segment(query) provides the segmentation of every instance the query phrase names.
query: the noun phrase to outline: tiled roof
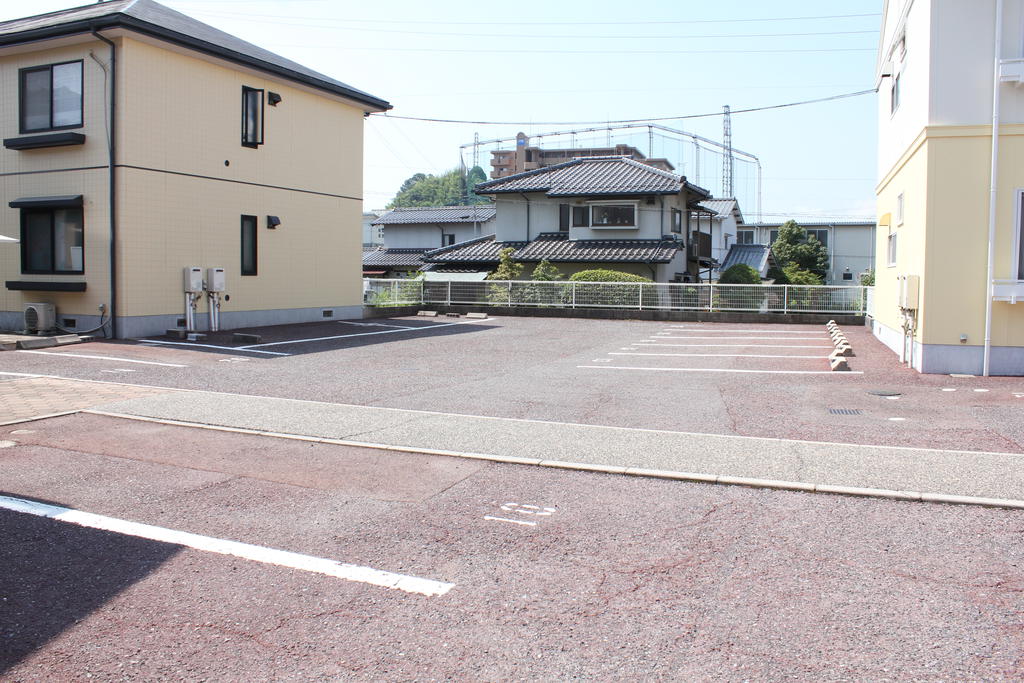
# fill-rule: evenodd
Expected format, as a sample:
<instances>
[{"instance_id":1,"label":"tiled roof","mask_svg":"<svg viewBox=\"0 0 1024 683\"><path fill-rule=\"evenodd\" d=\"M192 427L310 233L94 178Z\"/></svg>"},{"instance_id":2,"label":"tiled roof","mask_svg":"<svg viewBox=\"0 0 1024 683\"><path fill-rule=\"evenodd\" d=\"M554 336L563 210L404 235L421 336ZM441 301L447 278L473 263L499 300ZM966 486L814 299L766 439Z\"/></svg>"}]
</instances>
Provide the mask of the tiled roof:
<instances>
[{"instance_id":1,"label":"tiled roof","mask_svg":"<svg viewBox=\"0 0 1024 683\"><path fill-rule=\"evenodd\" d=\"M0 23L0 47L55 37L114 28L126 28L292 80L354 100L366 106L366 111L382 111L392 108L388 102L287 59L150 0L112 0L23 18Z\"/></svg>"},{"instance_id":2,"label":"tiled roof","mask_svg":"<svg viewBox=\"0 0 1024 683\"><path fill-rule=\"evenodd\" d=\"M422 248L393 248L391 249L381 249L363 252L363 268L420 268L423 264L422 255L430 249Z\"/></svg>"},{"instance_id":3,"label":"tiled roof","mask_svg":"<svg viewBox=\"0 0 1024 683\"><path fill-rule=\"evenodd\" d=\"M510 247L516 250L526 244L525 242L495 242L495 235L492 234L426 252L423 261L437 263L498 263L501 249Z\"/></svg>"},{"instance_id":4,"label":"tiled roof","mask_svg":"<svg viewBox=\"0 0 1024 683\"><path fill-rule=\"evenodd\" d=\"M719 269L721 273L737 263L744 263L755 269L762 277L766 277L769 268L776 265L774 255L769 246L753 244L733 244L729 250Z\"/></svg>"},{"instance_id":5,"label":"tiled roof","mask_svg":"<svg viewBox=\"0 0 1024 683\"><path fill-rule=\"evenodd\" d=\"M569 240L565 233L543 233L530 243L516 251L513 257L516 261L527 262L538 262L545 259L553 262L574 263L606 262L611 263L668 263L683 246L682 242L670 239Z\"/></svg>"},{"instance_id":6,"label":"tiled roof","mask_svg":"<svg viewBox=\"0 0 1024 683\"><path fill-rule=\"evenodd\" d=\"M371 223L373 225L456 223L481 223L493 219L496 213L495 207L488 205L467 206L419 207L397 208L385 213Z\"/></svg>"},{"instance_id":7,"label":"tiled roof","mask_svg":"<svg viewBox=\"0 0 1024 683\"><path fill-rule=\"evenodd\" d=\"M735 199L708 199L700 201L699 206L714 212L718 216L727 216L735 212L737 223L743 223L743 218Z\"/></svg>"},{"instance_id":8,"label":"tiled roof","mask_svg":"<svg viewBox=\"0 0 1024 683\"><path fill-rule=\"evenodd\" d=\"M500 250L510 247L515 249L513 260L520 262L538 262L545 259L553 262L568 263L652 263L668 263L682 247L682 243L672 239L579 240L570 241L565 233L543 233L530 242L496 242L493 234L458 244L431 251L424 255L424 261L431 263L498 263Z\"/></svg>"},{"instance_id":9,"label":"tiled roof","mask_svg":"<svg viewBox=\"0 0 1024 683\"><path fill-rule=\"evenodd\" d=\"M551 197L588 196L613 196L647 194L677 194L687 187L696 194L709 195L707 191L688 183L684 177L652 167L629 158L620 156L579 158L564 163L508 176L478 184L474 190L479 194L489 194L531 192L544 192Z\"/></svg>"}]
</instances>

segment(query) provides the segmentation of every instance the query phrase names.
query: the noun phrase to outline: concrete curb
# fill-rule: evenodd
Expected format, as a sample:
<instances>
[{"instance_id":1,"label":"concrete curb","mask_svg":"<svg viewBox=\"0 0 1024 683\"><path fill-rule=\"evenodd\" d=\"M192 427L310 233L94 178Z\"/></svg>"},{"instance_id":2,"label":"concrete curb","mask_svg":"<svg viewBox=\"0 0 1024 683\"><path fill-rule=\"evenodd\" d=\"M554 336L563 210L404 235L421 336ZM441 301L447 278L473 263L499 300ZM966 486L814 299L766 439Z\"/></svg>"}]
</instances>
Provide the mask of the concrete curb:
<instances>
[{"instance_id":1,"label":"concrete curb","mask_svg":"<svg viewBox=\"0 0 1024 683\"><path fill-rule=\"evenodd\" d=\"M58 417L75 414L83 411L77 410L68 410L70 411L65 411L29 417L10 421L0 422L0 427L19 424L29 422L42 420L50 418Z\"/></svg>"},{"instance_id":2,"label":"concrete curb","mask_svg":"<svg viewBox=\"0 0 1024 683\"><path fill-rule=\"evenodd\" d=\"M829 494L912 502L952 504L1024 510L1024 500L1006 499L835 485L664 470L527 458L384 444L283 433L141 416L97 410L82 410L58 414L66 415L74 412L153 423L308 442L356 447L407 453L433 455L512 464L528 465L594 473L617 474L631 476L786 491ZM26 421L43 419L39 417Z\"/></svg>"}]
</instances>

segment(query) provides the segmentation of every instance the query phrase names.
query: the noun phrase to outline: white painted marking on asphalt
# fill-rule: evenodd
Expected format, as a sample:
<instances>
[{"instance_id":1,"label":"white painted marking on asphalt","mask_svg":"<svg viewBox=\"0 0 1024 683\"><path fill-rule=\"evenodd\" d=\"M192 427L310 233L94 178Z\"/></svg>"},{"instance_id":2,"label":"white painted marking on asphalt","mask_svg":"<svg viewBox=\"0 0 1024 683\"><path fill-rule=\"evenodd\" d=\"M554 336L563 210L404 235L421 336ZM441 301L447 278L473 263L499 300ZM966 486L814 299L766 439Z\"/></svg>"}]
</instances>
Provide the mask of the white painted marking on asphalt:
<instances>
[{"instance_id":1,"label":"white painted marking on asphalt","mask_svg":"<svg viewBox=\"0 0 1024 683\"><path fill-rule=\"evenodd\" d=\"M636 346L678 347L689 348L788 348L811 349L825 349L834 348L833 346L821 345L792 345L748 344L688 344L658 343L644 342L635 342Z\"/></svg>"},{"instance_id":2,"label":"white painted marking on asphalt","mask_svg":"<svg viewBox=\"0 0 1024 683\"><path fill-rule=\"evenodd\" d=\"M977 388L972 391L980 393L988 392L990 390L988 389L981 388Z\"/></svg>"},{"instance_id":3,"label":"white painted marking on asphalt","mask_svg":"<svg viewBox=\"0 0 1024 683\"><path fill-rule=\"evenodd\" d=\"M890 421L904 421L907 419L903 417L891 417L887 419Z\"/></svg>"},{"instance_id":4,"label":"white painted marking on asphalt","mask_svg":"<svg viewBox=\"0 0 1024 683\"><path fill-rule=\"evenodd\" d=\"M611 359L604 359L600 358L598 359L594 359L590 362L611 362Z\"/></svg>"},{"instance_id":5,"label":"white painted marking on asphalt","mask_svg":"<svg viewBox=\"0 0 1024 683\"><path fill-rule=\"evenodd\" d=\"M812 341L813 339L809 337L762 337L740 336L664 336L661 339L691 339L714 340L742 340L765 341L778 341L782 340L789 341Z\"/></svg>"},{"instance_id":6,"label":"white painted marking on asphalt","mask_svg":"<svg viewBox=\"0 0 1024 683\"><path fill-rule=\"evenodd\" d=\"M692 327L673 326L668 329L687 331L713 333L766 333L789 334L813 335L820 336L828 333L820 330L783 330L761 329L715 329Z\"/></svg>"},{"instance_id":7,"label":"white painted marking on asphalt","mask_svg":"<svg viewBox=\"0 0 1024 683\"><path fill-rule=\"evenodd\" d=\"M26 429L18 429L10 432L12 435L29 434L37 432L36 430Z\"/></svg>"},{"instance_id":8,"label":"white painted marking on asphalt","mask_svg":"<svg viewBox=\"0 0 1024 683\"><path fill-rule=\"evenodd\" d=\"M500 506L503 511L510 512L526 515L549 516L556 512L556 508L545 507L529 504L505 503Z\"/></svg>"},{"instance_id":9,"label":"white painted marking on asphalt","mask_svg":"<svg viewBox=\"0 0 1024 683\"><path fill-rule=\"evenodd\" d=\"M675 357L723 357L746 358L780 358L803 359L827 359L828 356L786 355L743 354L730 354L726 353L710 354L684 353L651 353L609 352L609 355L634 356Z\"/></svg>"},{"instance_id":10,"label":"white painted marking on asphalt","mask_svg":"<svg viewBox=\"0 0 1024 683\"><path fill-rule=\"evenodd\" d=\"M130 373L136 371L132 369L119 368L117 369L107 369L100 371L104 373L115 374Z\"/></svg>"},{"instance_id":11,"label":"white painted marking on asphalt","mask_svg":"<svg viewBox=\"0 0 1024 683\"><path fill-rule=\"evenodd\" d=\"M641 371L684 372L714 372L760 374L785 374L842 376L855 375L862 375L863 371L847 371L843 372L823 371L768 370L736 369L704 368L678 368L611 366L582 366L575 366L579 369L635 370Z\"/></svg>"},{"instance_id":12,"label":"white painted marking on asphalt","mask_svg":"<svg viewBox=\"0 0 1024 683\"><path fill-rule=\"evenodd\" d=\"M340 324L344 324L356 326L373 327L382 327L404 329L420 329L414 326L410 326L394 325L379 323L356 322L346 321L336 321Z\"/></svg>"},{"instance_id":13,"label":"white painted marking on asphalt","mask_svg":"<svg viewBox=\"0 0 1024 683\"><path fill-rule=\"evenodd\" d=\"M255 353L278 356L289 356L293 354L277 352L254 350L250 350L249 347L230 347L189 342L177 342L160 340L144 339L137 339L138 342L149 344L172 345L190 347L209 348L234 351L245 351Z\"/></svg>"},{"instance_id":14,"label":"white painted marking on asphalt","mask_svg":"<svg viewBox=\"0 0 1024 683\"><path fill-rule=\"evenodd\" d=\"M248 362L252 360L251 358L232 357L226 358L218 359L218 362L236 363L239 362Z\"/></svg>"},{"instance_id":15,"label":"white painted marking on asphalt","mask_svg":"<svg viewBox=\"0 0 1024 683\"><path fill-rule=\"evenodd\" d=\"M898 400L902 397L898 396L884 396L883 398L887 399L888 400Z\"/></svg>"},{"instance_id":16,"label":"white painted marking on asphalt","mask_svg":"<svg viewBox=\"0 0 1024 683\"><path fill-rule=\"evenodd\" d=\"M112 361L170 367L181 368L188 367L188 365L150 361L108 356L81 354L66 352L55 352L31 350L18 350L17 353L23 353L43 355L48 355L86 359L107 360Z\"/></svg>"},{"instance_id":17,"label":"white painted marking on asphalt","mask_svg":"<svg viewBox=\"0 0 1024 683\"><path fill-rule=\"evenodd\" d=\"M17 442L8 440L0 440L0 448L7 448L12 447L17 445Z\"/></svg>"},{"instance_id":18,"label":"white painted marking on asphalt","mask_svg":"<svg viewBox=\"0 0 1024 683\"><path fill-rule=\"evenodd\" d=\"M0 495L0 508L52 519L85 527L98 529L240 558L322 574L356 582L430 596L442 595L448 592L455 584L414 577L297 553L133 522L43 503Z\"/></svg>"},{"instance_id":19,"label":"white painted marking on asphalt","mask_svg":"<svg viewBox=\"0 0 1024 683\"><path fill-rule=\"evenodd\" d=\"M395 330L385 330L370 332L302 339L273 342L245 346L236 348L248 350L270 346L298 344L365 336L400 333L415 331L422 331L451 326L469 324L475 324L486 321L474 319L452 323L446 323L427 326Z\"/></svg>"},{"instance_id":20,"label":"white painted marking on asphalt","mask_svg":"<svg viewBox=\"0 0 1024 683\"><path fill-rule=\"evenodd\" d=\"M941 391L946 392L954 392L958 390L955 388L942 388Z\"/></svg>"},{"instance_id":21,"label":"white painted marking on asphalt","mask_svg":"<svg viewBox=\"0 0 1024 683\"><path fill-rule=\"evenodd\" d=\"M484 516L484 520L496 521L500 521L515 524L529 526L537 526L537 522L522 520L510 519L488 515Z\"/></svg>"}]
</instances>

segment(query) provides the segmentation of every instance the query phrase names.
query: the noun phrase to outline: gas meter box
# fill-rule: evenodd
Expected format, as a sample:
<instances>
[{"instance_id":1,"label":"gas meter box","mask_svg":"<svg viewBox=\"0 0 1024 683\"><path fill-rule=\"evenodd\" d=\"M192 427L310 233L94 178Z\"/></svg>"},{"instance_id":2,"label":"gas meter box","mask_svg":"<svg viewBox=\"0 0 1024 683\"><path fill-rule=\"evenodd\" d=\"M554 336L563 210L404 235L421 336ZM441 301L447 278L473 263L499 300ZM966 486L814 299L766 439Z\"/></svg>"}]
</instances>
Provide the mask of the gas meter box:
<instances>
[{"instance_id":1,"label":"gas meter box","mask_svg":"<svg viewBox=\"0 0 1024 683\"><path fill-rule=\"evenodd\" d=\"M203 275L201 267L185 267L183 271L184 279L184 292L189 293L201 293L203 290Z\"/></svg>"},{"instance_id":2,"label":"gas meter box","mask_svg":"<svg viewBox=\"0 0 1024 683\"><path fill-rule=\"evenodd\" d=\"M225 268L214 267L207 270L207 291L212 292L221 292L225 291Z\"/></svg>"}]
</instances>

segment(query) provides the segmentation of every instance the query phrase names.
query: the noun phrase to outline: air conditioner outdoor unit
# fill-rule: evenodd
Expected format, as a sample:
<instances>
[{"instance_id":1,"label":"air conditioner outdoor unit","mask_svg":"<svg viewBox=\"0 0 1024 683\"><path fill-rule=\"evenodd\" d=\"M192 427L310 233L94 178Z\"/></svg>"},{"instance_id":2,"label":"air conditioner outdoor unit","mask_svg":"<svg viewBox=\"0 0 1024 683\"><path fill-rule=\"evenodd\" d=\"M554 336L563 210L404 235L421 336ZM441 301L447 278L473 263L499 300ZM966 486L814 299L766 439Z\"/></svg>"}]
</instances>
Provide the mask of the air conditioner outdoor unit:
<instances>
[{"instance_id":1,"label":"air conditioner outdoor unit","mask_svg":"<svg viewBox=\"0 0 1024 683\"><path fill-rule=\"evenodd\" d=\"M25 329L30 332L46 332L54 329L56 325L56 313L54 304L44 303L26 303L23 310L24 314L24 321Z\"/></svg>"}]
</instances>

